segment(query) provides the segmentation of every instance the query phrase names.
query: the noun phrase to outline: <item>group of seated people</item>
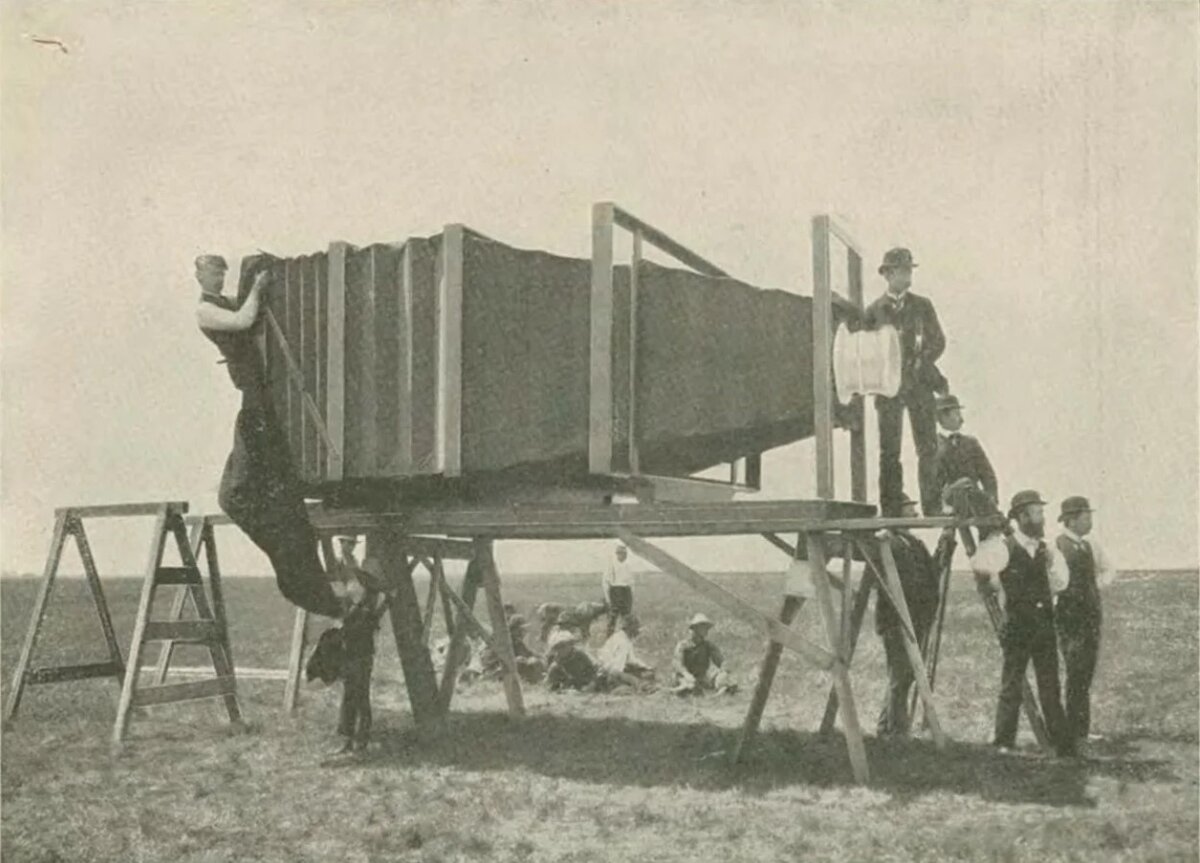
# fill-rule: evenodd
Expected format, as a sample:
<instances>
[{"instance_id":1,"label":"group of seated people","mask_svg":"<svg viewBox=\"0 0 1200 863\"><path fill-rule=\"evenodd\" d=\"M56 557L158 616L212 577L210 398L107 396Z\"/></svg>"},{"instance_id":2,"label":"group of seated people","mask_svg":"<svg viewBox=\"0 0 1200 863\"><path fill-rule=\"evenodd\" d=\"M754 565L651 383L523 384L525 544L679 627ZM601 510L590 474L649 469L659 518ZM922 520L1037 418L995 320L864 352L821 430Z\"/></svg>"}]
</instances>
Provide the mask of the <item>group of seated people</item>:
<instances>
[{"instance_id":1,"label":"group of seated people","mask_svg":"<svg viewBox=\"0 0 1200 863\"><path fill-rule=\"evenodd\" d=\"M546 602L537 609L544 649L539 655L526 643L528 621L511 606L505 606L516 669L526 683L544 683L550 691L607 692L620 689L644 694L658 689L656 668L639 656L634 642L642 631L637 616L630 612L619 616L610 635L594 654L589 646L592 623L609 612L605 603L587 602L571 607ZM689 620L688 633L674 648L671 692L682 696L710 692L729 694L738 688L726 671L722 651L708 638L714 624L704 613L697 613ZM470 639L470 656L459 673L460 682L503 677L506 664L489 643ZM435 662L444 668L450 639L442 638L434 647Z\"/></svg>"}]
</instances>

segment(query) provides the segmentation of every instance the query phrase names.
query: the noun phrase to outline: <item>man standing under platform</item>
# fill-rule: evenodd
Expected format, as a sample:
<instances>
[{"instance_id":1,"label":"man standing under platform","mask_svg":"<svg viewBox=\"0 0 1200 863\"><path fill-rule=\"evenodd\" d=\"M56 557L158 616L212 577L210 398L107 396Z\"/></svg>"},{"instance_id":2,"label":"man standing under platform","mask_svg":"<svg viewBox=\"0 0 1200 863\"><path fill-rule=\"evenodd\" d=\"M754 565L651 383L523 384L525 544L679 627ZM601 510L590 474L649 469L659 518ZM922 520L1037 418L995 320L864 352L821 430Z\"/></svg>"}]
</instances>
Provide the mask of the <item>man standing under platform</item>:
<instances>
[{"instance_id":1,"label":"man standing under platform","mask_svg":"<svg viewBox=\"0 0 1200 863\"><path fill-rule=\"evenodd\" d=\"M1063 500L1059 520L1065 528L1055 543L1069 566L1069 582L1067 588L1059 593L1055 613L1059 644L1065 665L1066 679L1065 714L1070 731L1077 743L1086 743L1090 736L1090 690L1097 663L1102 619L1100 589L1112 583L1116 575L1099 546L1093 541L1085 538L1092 528L1092 510L1087 498L1075 496Z\"/></svg>"},{"instance_id":2,"label":"man standing under platform","mask_svg":"<svg viewBox=\"0 0 1200 863\"><path fill-rule=\"evenodd\" d=\"M878 736L903 736L909 733L908 697L915 678L905 646L902 621L893 604L883 592L879 590L876 601L876 630L884 645L888 674L888 692L878 720L877 731ZM939 596L939 575L933 559L924 543L910 531L892 529L889 541L918 644L923 644L936 613ZM916 505L905 494L902 498L900 515L906 518L917 518ZM881 561L875 563L882 570Z\"/></svg>"},{"instance_id":3,"label":"man standing under platform","mask_svg":"<svg viewBox=\"0 0 1200 863\"><path fill-rule=\"evenodd\" d=\"M880 507L884 517L898 514L904 486L901 453L903 412L907 409L918 456L921 507L926 516L940 510L934 472L937 441L935 414L935 394L944 394L949 386L935 364L945 350L945 338L932 302L909 291L914 264L911 252L905 248L894 248L887 252L878 271L888 282L887 292L866 308L863 325L870 331L891 324L897 331L901 345L902 367L900 390L895 397L876 396L880 447Z\"/></svg>"},{"instance_id":4,"label":"man standing under platform","mask_svg":"<svg viewBox=\"0 0 1200 863\"><path fill-rule=\"evenodd\" d=\"M235 387L242 393L242 404L236 420L234 442L222 476L218 500L220 507L270 559L280 591L292 603L314 614L337 618L342 615L342 606L332 588L317 555L317 538L309 521L300 484L293 470L289 448L271 406L255 335L262 295L270 278L265 268L243 274L253 280L241 304L221 294L227 266L221 256L205 255L196 259L196 278L202 289L196 315L199 327L221 353Z\"/></svg>"},{"instance_id":5,"label":"man standing under platform","mask_svg":"<svg viewBox=\"0 0 1200 863\"><path fill-rule=\"evenodd\" d=\"M618 542L615 548L614 555L610 560L602 579L602 588L607 610L606 638L611 637L616 629L617 621L623 616L631 614L633 610L633 591L634 575L631 562L628 556L628 550L623 543Z\"/></svg>"},{"instance_id":6,"label":"man standing under platform","mask_svg":"<svg viewBox=\"0 0 1200 863\"><path fill-rule=\"evenodd\" d=\"M1006 617L1001 636L1003 663L1000 691L995 721L994 745L1005 753L1014 750L1026 668L1032 659L1040 703L1049 739L1060 757L1074 757L1076 746L1067 726L1061 700L1052 595L1068 587L1066 564L1057 548L1044 543L1044 502L1035 490L1017 492L1012 500L1008 518L1017 522L1018 529L1003 541L1008 560L996 574L975 570L984 577L986 589L996 590L990 576L997 575L1004 592Z\"/></svg>"}]
</instances>

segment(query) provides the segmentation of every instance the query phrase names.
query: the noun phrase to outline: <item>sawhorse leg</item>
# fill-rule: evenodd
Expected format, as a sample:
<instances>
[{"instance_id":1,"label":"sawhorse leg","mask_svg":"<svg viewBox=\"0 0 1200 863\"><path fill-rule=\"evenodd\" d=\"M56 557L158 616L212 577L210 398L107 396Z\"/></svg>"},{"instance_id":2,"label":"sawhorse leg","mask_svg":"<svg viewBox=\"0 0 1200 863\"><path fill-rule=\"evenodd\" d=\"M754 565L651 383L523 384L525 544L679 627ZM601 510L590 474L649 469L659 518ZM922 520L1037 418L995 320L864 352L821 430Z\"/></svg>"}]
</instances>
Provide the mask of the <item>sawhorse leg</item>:
<instances>
[{"instance_id":1,"label":"sawhorse leg","mask_svg":"<svg viewBox=\"0 0 1200 863\"><path fill-rule=\"evenodd\" d=\"M836 658L831 671L842 709L844 731L850 760L856 781L865 785L869 780L869 771L861 729L854 700L848 671L849 661L849 632L842 632L832 603L830 579L827 572L824 546L821 534L808 534L806 538L809 564L812 570L814 590L823 617L831 651L835 653Z\"/></svg>"},{"instance_id":2,"label":"sawhorse leg","mask_svg":"<svg viewBox=\"0 0 1200 863\"><path fill-rule=\"evenodd\" d=\"M743 728L732 756L733 763L741 763L750 742L757 733L784 647L780 642L770 641L760 668L759 676ZM784 597L779 616L780 622L786 626L790 625L804 603L804 598L789 595Z\"/></svg>"}]
</instances>

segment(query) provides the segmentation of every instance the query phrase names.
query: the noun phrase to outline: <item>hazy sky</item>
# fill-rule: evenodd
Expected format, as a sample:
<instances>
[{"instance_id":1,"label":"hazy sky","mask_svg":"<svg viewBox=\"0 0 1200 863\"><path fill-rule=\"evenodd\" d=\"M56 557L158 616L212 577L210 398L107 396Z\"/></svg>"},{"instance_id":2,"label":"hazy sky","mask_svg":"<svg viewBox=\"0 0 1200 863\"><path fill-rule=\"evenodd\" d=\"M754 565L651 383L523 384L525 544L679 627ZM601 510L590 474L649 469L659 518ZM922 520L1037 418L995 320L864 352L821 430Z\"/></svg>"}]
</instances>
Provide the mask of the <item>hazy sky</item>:
<instances>
[{"instance_id":1,"label":"hazy sky","mask_svg":"<svg viewBox=\"0 0 1200 863\"><path fill-rule=\"evenodd\" d=\"M330 241L391 242L459 220L506 243L587 257L592 202L613 199L750 283L808 292L811 282L810 217L829 210L844 217L867 252L868 297L883 289L874 267L888 246L909 245L920 263L914 290L934 298L950 341L943 366L1000 474L1002 495L1033 485L1052 501L1081 492L1097 505L1098 534L1123 568L1196 567L1198 558L1196 16L1194 3L594 3L9 3L3 4L2 519L0 562L5 569L41 569L55 505L176 497L212 509L238 403L223 367L194 325L192 257L211 250L235 259L260 247L285 255L324 249ZM668 544L701 569L782 567L783 560L759 539ZM598 568L597 546L509 544L498 550L502 569ZM812 496L811 446L800 445L767 457L770 496ZM147 524L127 535L108 524L95 533L101 565L140 568ZM227 570L263 570L266 560L230 531L221 550ZM29 41L32 36L63 39L70 53Z\"/></svg>"}]
</instances>

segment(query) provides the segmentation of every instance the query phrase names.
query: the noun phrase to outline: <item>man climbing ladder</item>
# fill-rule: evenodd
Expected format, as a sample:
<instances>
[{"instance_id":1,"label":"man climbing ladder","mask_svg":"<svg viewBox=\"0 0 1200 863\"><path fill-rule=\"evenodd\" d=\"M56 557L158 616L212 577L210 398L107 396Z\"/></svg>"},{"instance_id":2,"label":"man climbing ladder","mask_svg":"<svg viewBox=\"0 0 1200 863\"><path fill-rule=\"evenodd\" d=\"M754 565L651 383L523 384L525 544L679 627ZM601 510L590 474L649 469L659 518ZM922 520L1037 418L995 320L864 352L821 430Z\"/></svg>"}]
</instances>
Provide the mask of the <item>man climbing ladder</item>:
<instances>
[{"instance_id":1,"label":"man climbing ladder","mask_svg":"<svg viewBox=\"0 0 1200 863\"><path fill-rule=\"evenodd\" d=\"M311 613L334 618L340 618L343 608L327 579L317 553L318 540L309 521L300 484L292 466L289 449L273 411L265 385L265 376L254 336L263 291L268 287L269 274L263 265L255 271L249 292L240 304L222 294L227 264L219 255L204 255L196 259L196 278L202 289L196 315L199 327L221 353L235 387L242 393L242 405L236 420L234 442L221 479L218 505L270 559L281 593L294 604Z\"/></svg>"}]
</instances>

